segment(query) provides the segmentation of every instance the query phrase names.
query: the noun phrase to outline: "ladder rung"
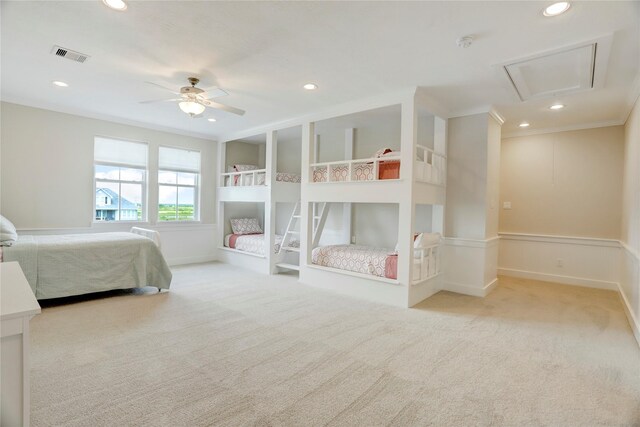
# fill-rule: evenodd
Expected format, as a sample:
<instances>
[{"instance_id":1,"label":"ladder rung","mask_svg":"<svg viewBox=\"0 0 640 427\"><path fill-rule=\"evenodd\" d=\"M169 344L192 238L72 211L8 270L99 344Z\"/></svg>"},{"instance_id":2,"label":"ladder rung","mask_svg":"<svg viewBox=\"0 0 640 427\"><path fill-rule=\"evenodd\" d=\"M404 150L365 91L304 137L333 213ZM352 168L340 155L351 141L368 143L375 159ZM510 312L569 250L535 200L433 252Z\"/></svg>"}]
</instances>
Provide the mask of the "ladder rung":
<instances>
[{"instance_id":1,"label":"ladder rung","mask_svg":"<svg viewBox=\"0 0 640 427\"><path fill-rule=\"evenodd\" d=\"M294 247L282 247L281 249L286 251L299 252L300 252L300 248Z\"/></svg>"},{"instance_id":2,"label":"ladder rung","mask_svg":"<svg viewBox=\"0 0 640 427\"><path fill-rule=\"evenodd\" d=\"M300 232L295 230L288 230L285 234L289 233L290 234L300 234Z\"/></svg>"},{"instance_id":3,"label":"ladder rung","mask_svg":"<svg viewBox=\"0 0 640 427\"><path fill-rule=\"evenodd\" d=\"M293 218L298 218L298 219L302 217L299 215L293 215Z\"/></svg>"},{"instance_id":4,"label":"ladder rung","mask_svg":"<svg viewBox=\"0 0 640 427\"><path fill-rule=\"evenodd\" d=\"M299 271L300 267L298 265L286 263L279 263L275 265L277 266L276 267L292 270Z\"/></svg>"}]
</instances>

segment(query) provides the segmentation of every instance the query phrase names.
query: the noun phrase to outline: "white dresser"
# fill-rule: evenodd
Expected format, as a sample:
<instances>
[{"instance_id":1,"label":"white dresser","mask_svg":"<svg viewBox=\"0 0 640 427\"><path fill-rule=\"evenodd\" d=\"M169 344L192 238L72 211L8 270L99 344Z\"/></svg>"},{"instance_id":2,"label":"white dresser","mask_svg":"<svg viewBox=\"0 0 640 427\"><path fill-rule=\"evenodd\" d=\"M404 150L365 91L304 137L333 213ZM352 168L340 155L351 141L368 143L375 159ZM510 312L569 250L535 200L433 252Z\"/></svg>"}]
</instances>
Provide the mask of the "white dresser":
<instances>
[{"instance_id":1,"label":"white dresser","mask_svg":"<svg viewBox=\"0 0 640 427\"><path fill-rule=\"evenodd\" d=\"M30 393L29 380L30 376L29 355L29 321L35 315L40 313L40 307L18 263L14 262L0 263L0 359L1 369L0 374L2 379L0 389L0 426L29 426L30 414Z\"/></svg>"}]
</instances>

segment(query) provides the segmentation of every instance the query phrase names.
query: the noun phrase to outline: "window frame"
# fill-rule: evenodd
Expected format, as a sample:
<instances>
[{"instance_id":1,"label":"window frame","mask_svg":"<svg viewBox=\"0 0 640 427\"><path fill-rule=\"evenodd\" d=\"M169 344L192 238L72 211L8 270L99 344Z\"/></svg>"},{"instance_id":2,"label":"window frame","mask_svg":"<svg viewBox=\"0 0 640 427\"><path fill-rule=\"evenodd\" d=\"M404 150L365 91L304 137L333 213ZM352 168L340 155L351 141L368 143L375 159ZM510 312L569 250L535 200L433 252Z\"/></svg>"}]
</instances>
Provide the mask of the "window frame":
<instances>
[{"instance_id":1,"label":"window frame","mask_svg":"<svg viewBox=\"0 0 640 427\"><path fill-rule=\"evenodd\" d=\"M137 223L147 223L148 219L148 204L149 160L149 144L146 142L108 136L98 135L94 135L94 148L95 146L95 138L100 138L145 145L146 149L146 166L115 162L96 161L94 150L93 169L93 194L92 199L93 203L92 212L92 224L113 224L124 223L128 224ZM110 221L100 220L96 219L96 200L97 182L118 183L118 211L120 217L121 207L121 188L122 184L133 184L141 186L141 219L121 219ZM133 181L120 179L116 180L105 178L96 179L96 166L104 166L115 167L142 171L142 181Z\"/></svg>"},{"instance_id":2,"label":"window frame","mask_svg":"<svg viewBox=\"0 0 640 427\"><path fill-rule=\"evenodd\" d=\"M196 223L200 223L200 210L201 188L201 176L202 154L200 150L188 148L164 145L158 146L158 158L159 160L161 148L166 148L186 151L197 152L199 159L198 171L180 168L162 168L158 160L157 179L157 184L158 198L156 207L157 213L156 223L161 224L173 224ZM176 220L164 220L160 219L160 186L172 187L176 188ZM179 199L178 190L181 188L192 188L194 191L194 210L193 219L179 219L178 210L178 203ZM179 184L177 173L187 173L195 175L195 185ZM160 172L172 172L176 173L176 183L172 184L160 183Z\"/></svg>"}]
</instances>

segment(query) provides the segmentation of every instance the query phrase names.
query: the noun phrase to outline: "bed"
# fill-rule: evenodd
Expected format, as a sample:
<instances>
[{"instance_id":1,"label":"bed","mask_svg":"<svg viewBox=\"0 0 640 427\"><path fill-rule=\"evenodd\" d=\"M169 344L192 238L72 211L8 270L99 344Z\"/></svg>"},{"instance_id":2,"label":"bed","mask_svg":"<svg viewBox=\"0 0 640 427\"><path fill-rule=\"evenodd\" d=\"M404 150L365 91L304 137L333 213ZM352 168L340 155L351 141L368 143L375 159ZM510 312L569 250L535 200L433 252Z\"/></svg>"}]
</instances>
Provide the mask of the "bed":
<instances>
[{"instance_id":1,"label":"bed","mask_svg":"<svg viewBox=\"0 0 640 427\"><path fill-rule=\"evenodd\" d=\"M314 248L312 252L312 264L365 274L392 279L397 279L397 254L392 250L384 248L378 248L366 246L345 244L341 245L331 245Z\"/></svg>"},{"instance_id":2,"label":"bed","mask_svg":"<svg viewBox=\"0 0 640 427\"><path fill-rule=\"evenodd\" d=\"M398 259L398 247L394 250L358 245L344 244L340 245L331 245L314 248L312 252L312 263L316 265L392 279L397 279ZM414 238L414 249L412 266L414 283L426 280L439 274L441 268L439 247L442 241L440 233L415 233Z\"/></svg>"},{"instance_id":3,"label":"bed","mask_svg":"<svg viewBox=\"0 0 640 427\"><path fill-rule=\"evenodd\" d=\"M263 256L265 255L265 238L264 234L254 233L256 234L229 234L225 236L224 246L241 251ZM280 235L275 235L274 253L276 253L280 250L280 246L284 237ZM289 242L289 247L299 247L299 240L293 240Z\"/></svg>"},{"instance_id":4,"label":"bed","mask_svg":"<svg viewBox=\"0 0 640 427\"><path fill-rule=\"evenodd\" d=\"M2 248L2 258L5 262L18 261L37 299L49 299L117 289L126 289L152 286L161 289L169 289L172 278L172 274L159 248L152 239L130 232L111 232L105 233L58 235L20 235L11 246Z\"/></svg>"},{"instance_id":5,"label":"bed","mask_svg":"<svg viewBox=\"0 0 640 427\"><path fill-rule=\"evenodd\" d=\"M266 171L263 169L258 169L258 167L254 165L235 165L229 167L228 170L229 175L225 176L224 181L224 186L228 187L241 186L266 185ZM276 172L276 182L295 183L301 183L301 174L283 172ZM250 173L238 174L242 172L252 172Z\"/></svg>"}]
</instances>

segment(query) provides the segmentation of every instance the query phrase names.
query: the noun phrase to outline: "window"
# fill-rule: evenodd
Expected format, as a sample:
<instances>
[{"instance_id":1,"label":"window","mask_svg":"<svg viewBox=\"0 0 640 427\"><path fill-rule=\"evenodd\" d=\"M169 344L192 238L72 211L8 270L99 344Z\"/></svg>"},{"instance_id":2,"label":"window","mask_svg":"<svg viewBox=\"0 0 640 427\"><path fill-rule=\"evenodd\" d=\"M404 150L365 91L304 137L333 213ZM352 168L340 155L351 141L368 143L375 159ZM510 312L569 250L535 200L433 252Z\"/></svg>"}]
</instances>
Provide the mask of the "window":
<instances>
[{"instance_id":1,"label":"window","mask_svg":"<svg viewBox=\"0 0 640 427\"><path fill-rule=\"evenodd\" d=\"M158 218L161 221L194 221L199 219L198 201L199 197L200 152L195 151L164 147L159 147L159 169L158 173L159 193Z\"/></svg>"},{"instance_id":2,"label":"window","mask_svg":"<svg viewBox=\"0 0 640 427\"><path fill-rule=\"evenodd\" d=\"M94 139L94 180L95 202L94 209L95 213L94 220L99 222L110 221L140 221L146 219L146 211L145 206L146 192L147 156L148 149L146 144L99 137Z\"/></svg>"}]
</instances>

